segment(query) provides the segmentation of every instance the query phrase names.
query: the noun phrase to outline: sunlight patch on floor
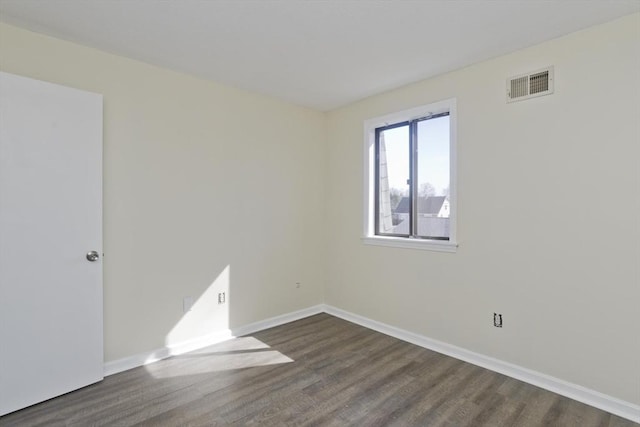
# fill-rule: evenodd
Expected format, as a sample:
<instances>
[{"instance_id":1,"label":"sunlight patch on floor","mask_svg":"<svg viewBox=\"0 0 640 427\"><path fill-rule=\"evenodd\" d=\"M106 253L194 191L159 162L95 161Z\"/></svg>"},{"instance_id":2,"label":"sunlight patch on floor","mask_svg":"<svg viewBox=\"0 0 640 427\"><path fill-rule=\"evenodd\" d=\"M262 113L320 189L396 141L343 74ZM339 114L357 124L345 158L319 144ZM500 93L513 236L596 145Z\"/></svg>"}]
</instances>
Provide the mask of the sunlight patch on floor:
<instances>
[{"instance_id":1,"label":"sunlight patch on floor","mask_svg":"<svg viewBox=\"0 0 640 427\"><path fill-rule=\"evenodd\" d=\"M146 371L155 378L170 378L182 376L196 375L240 369L289 363L295 361L253 337L240 337L194 351L145 366Z\"/></svg>"}]
</instances>

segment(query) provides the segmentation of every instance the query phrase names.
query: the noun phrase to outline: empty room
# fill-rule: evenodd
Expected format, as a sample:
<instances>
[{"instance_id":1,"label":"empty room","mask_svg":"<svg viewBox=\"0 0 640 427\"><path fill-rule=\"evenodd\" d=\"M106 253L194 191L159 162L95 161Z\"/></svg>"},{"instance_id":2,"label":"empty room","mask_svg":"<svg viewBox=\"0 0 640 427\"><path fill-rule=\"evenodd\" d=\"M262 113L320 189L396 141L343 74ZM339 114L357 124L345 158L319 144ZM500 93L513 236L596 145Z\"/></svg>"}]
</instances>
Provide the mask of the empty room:
<instances>
[{"instance_id":1,"label":"empty room","mask_svg":"<svg viewBox=\"0 0 640 427\"><path fill-rule=\"evenodd\" d=\"M0 426L561 426L640 426L640 0L405 1L401 0L0 0Z\"/></svg>"}]
</instances>

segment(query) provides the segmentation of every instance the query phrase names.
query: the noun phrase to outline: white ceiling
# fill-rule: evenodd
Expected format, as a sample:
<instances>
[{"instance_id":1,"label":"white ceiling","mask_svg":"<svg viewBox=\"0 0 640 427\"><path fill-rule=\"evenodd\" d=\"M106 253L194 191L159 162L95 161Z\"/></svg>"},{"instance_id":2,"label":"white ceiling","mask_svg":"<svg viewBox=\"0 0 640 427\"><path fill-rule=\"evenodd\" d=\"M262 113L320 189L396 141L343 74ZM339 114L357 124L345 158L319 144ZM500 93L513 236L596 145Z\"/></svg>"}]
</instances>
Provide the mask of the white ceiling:
<instances>
[{"instance_id":1,"label":"white ceiling","mask_svg":"<svg viewBox=\"0 0 640 427\"><path fill-rule=\"evenodd\" d=\"M400 86L519 49L640 10L640 0L457 1L453 0L396 1L352 0L173 0L0 0L0 20L36 31L226 84L270 95L298 104L321 110L328 110Z\"/></svg>"}]
</instances>

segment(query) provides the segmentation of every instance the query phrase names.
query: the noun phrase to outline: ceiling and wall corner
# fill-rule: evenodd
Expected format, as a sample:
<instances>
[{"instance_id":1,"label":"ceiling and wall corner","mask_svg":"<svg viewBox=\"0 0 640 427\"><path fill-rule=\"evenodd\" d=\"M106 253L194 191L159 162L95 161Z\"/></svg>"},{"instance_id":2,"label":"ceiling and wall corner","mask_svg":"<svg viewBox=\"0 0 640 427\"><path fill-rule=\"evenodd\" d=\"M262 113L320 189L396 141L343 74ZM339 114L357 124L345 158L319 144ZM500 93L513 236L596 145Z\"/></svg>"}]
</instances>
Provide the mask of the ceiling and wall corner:
<instances>
[{"instance_id":1,"label":"ceiling and wall corner","mask_svg":"<svg viewBox=\"0 0 640 427\"><path fill-rule=\"evenodd\" d=\"M1 0L0 5L0 20L31 30L236 87L277 97L292 103L326 111L410 83L428 78L548 40L640 10L638 0L594 1L571 0L551 1L369 1L335 1L189 0L173 1L139 0L121 2L106 0Z\"/></svg>"}]
</instances>

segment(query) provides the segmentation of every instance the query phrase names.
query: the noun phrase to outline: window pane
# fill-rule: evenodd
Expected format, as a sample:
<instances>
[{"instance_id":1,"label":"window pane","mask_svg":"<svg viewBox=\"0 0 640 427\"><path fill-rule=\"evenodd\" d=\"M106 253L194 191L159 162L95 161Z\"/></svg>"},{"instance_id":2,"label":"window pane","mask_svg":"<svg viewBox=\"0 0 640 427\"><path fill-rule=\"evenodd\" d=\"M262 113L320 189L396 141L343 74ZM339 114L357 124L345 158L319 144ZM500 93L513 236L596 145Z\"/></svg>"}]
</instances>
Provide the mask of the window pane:
<instances>
[{"instance_id":1,"label":"window pane","mask_svg":"<svg viewBox=\"0 0 640 427\"><path fill-rule=\"evenodd\" d=\"M379 174L378 191L378 213L379 217L377 233L409 235L409 187L408 183L409 175L409 125L380 131L378 160L378 170Z\"/></svg>"},{"instance_id":2,"label":"window pane","mask_svg":"<svg viewBox=\"0 0 640 427\"><path fill-rule=\"evenodd\" d=\"M417 219L417 236L444 239L449 239L449 214L450 210L449 199L450 176L449 143L449 115L418 122L417 127L418 150L417 159Z\"/></svg>"}]
</instances>

